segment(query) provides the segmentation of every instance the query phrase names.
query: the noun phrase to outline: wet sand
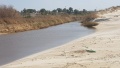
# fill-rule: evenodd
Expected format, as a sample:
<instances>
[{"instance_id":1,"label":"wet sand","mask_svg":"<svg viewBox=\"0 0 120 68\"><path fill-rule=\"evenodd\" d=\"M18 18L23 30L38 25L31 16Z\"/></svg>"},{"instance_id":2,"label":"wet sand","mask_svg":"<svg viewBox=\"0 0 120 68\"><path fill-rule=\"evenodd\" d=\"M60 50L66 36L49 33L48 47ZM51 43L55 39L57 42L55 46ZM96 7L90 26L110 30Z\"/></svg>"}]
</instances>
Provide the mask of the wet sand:
<instances>
[{"instance_id":1,"label":"wet sand","mask_svg":"<svg viewBox=\"0 0 120 68\"><path fill-rule=\"evenodd\" d=\"M105 21L100 21L98 26L96 26L97 30L96 33L89 35L85 37L80 38L68 43L58 47L47 50L43 52L32 55L19 60L13 62L5 65L0 67L3 68L116 68L120 67L120 16L116 17L116 15L120 15L120 11L115 12L111 13L110 13L102 15L101 14L101 18L109 18L109 20ZM95 52L89 52L85 50L91 50Z\"/></svg>"}]
</instances>

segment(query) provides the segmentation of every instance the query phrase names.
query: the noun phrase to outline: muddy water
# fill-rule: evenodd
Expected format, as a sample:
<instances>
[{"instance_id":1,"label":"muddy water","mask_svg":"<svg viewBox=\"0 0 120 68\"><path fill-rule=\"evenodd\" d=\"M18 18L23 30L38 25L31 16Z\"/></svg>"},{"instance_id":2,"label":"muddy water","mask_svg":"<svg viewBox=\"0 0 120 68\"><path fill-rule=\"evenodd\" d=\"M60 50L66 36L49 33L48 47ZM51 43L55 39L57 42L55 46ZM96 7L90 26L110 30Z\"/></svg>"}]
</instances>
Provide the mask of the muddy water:
<instances>
[{"instance_id":1,"label":"muddy water","mask_svg":"<svg viewBox=\"0 0 120 68\"><path fill-rule=\"evenodd\" d=\"M32 54L46 50L50 48L56 47L76 39L92 33L96 30L86 28L79 25L81 24L77 22L70 22L72 23L68 23L56 26L51 27L44 29L30 31L18 33L13 34L1 35L0 38L0 65L3 65L11 62L24 57L28 56Z\"/></svg>"}]
</instances>

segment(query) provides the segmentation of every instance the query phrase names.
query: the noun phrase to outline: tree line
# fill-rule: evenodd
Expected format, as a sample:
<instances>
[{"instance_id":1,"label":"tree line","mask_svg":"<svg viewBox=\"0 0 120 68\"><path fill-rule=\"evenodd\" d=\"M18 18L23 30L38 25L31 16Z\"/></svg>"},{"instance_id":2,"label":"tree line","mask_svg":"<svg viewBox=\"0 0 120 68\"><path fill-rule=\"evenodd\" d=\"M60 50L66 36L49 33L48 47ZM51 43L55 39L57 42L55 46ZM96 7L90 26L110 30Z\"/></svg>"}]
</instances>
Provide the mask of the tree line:
<instances>
[{"instance_id":1,"label":"tree line","mask_svg":"<svg viewBox=\"0 0 120 68\"><path fill-rule=\"evenodd\" d=\"M74 8L70 7L68 9L66 8L62 8L64 9L60 8L59 8L49 11L51 10L47 10L43 8L37 11L38 10L32 9L26 9L24 8L21 12L22 15L25 16L31 16L31 14L34 14L34 16L37 15L53 15L66 14L78 15L79 13L79 15L86 14L94 11L88 11L85 9L81 10L81 11L77 9L72 9Z\"/></svg>"}]
</instances>

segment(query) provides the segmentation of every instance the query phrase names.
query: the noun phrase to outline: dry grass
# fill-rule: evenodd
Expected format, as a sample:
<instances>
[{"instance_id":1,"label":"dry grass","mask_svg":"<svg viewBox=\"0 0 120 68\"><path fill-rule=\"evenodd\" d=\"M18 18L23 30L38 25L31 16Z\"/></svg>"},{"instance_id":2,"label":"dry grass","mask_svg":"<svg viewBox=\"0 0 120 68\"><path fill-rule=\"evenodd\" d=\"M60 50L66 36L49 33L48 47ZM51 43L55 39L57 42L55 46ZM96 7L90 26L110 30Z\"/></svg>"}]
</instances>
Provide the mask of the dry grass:
<instances>
[{"instance_id":1,"label":"dry grass","mask_svg":"<svg viewBox=\"0 0 120 68\"><path fill-rule=\"evenodd\" d=\"M84 26L89 27L97 26L99 24L95 22L85 22L81 24Z\"/></svg>"},{"instance_id":2,"label":"dry grass","mask_svg":"<svg viewBox=\"0 0 120 68\"><path fill-rule=\"evenodd\" d=\"M18 11L17 11L11 6L0 5L0 18L17 18L21 17L21 16Z\"/></svg>"},{"instance_id":3,"label":"dry grass","mask_svg":"<svg viewBox=\"0 0 120 68\"><path fill-rule=\"evenodd\" d=\"M74 19L77 18L76 16L72 15L65 15L67 16L63 15L45 15L47 16L43 15L42 17L42 15L38 17L28 18L22 18L21 16L17 16L20 14L18 13L15 14L19 14L16 16L11 17L12 15L12 13L11 16L6 16L6 14L4 15L3 13L2 17L0 14L1 17L0 20L0 32L3 33L9 33L18 32L30 30L38 29L47 28L47 27L56 25L61 24L72 21L76 20ZM14 12L15 11L11 11L11 13ZM7 13L9 12L4 12ZM12 10L14 10L13 8Z\"/></svg>"},{"instance_id":4,"label":"dry grass","mask_svg":"<svg viewBox=\"0 0 120 68\"><path fill-rule=\"evenodd\" d=\"M41 15L37 17L25 18L23 18L17 10L16 10L11 6L0 5L0 32L3 33L9 33L18 32L30 30L39 29L45 28L47 27L56 25L65 23L73 21L77 21L75 20L80 19L80 16L72 15Z\"/></svg>"},{"instance_id":5,"label":"dry grass","mask_svg":"<svg viewBox=\"0 0 120 68\"><path fill-rule=\"evenodd\" d=\"M92 14L88 14L84 16L83 17L81 22L83 26L87 27L91 27L96 26L99 24L95 22L92 22L94 19L98 17L96 13L90 13Z\"/></svg>"}]
</instances>

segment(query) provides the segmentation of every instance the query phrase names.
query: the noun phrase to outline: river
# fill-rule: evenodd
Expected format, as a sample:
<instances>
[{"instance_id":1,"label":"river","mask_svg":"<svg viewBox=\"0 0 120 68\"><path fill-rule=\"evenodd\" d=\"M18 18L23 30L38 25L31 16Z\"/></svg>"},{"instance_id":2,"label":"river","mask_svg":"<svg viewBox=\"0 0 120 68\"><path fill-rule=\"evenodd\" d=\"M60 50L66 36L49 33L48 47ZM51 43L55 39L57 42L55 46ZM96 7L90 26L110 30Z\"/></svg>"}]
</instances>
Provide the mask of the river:
<instances>
[{"instance_id":1,"label":"river","mask_svg":"<svg viewBox=\"0 0 120 68\"><path fill-rule=\"evenodd\" d=\"M28 31L24 32L10 34L2 35L0 37L0 65L3 65L9 63L18 59L20 59L35 53L43 51L51 48L56 47L71 41L84 36L92 33L96 31L93 29L89 29L79 25L81 24L77 22L71 22L69 23L63 24L55 26L50 27L48 28L37 30Z\"/></svg>"}]
</instances>

